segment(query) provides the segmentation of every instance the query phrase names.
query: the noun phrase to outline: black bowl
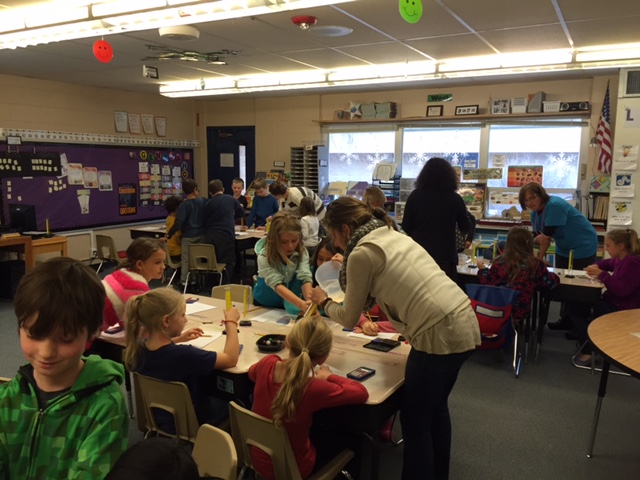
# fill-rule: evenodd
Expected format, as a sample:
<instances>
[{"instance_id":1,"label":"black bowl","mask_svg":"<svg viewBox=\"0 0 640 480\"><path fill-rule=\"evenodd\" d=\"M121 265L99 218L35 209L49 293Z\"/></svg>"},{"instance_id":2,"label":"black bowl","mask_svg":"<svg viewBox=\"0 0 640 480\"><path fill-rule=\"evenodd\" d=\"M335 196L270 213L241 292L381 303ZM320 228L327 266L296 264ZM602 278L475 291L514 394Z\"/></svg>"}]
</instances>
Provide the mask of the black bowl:
<instances>
[{"instance_id":1,"label":"black bowl","mask_svg":"<svg viewBox=\"0 0 640 480\"><path fill-rule=\"evenodd\" d=\"M281 334L266 334L256 341L256 346L257 344L259 350L265 352L277 352L281 350L285 347L285 342L286 336Z\"/></svg>"}]
</instances>

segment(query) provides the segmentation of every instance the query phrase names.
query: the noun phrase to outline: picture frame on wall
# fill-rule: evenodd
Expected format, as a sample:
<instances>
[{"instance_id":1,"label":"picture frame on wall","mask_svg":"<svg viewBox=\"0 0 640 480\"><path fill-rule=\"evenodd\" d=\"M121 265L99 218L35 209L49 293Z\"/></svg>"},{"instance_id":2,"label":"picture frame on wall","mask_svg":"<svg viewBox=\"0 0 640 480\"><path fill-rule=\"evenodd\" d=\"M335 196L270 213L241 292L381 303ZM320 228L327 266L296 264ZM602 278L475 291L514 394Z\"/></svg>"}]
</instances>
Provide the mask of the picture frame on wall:
<instances>
[{"instance_id":1,"label":"picture frame on wall","mask_svg":"<svg viewBox=\"0 0 640 480\"><path fill-rule=\"evenodd\" d=\"M465 105L463 106L457 106L455 109L455 115L457 116L468 115L477 115L479 112L479 105Z\"/></svg>"},{"instance_id":2,"label":"picture frame on wall","mask_svg":"<svg viewBox=\"0 0 640 480\"><path fill-rule=\"evenodd\" d=\"M426 116L429 117L438 117L443 115L443 107L444 106L441 105L437 106L428 106L426 110Z\"/></svg>"}]
</instances>

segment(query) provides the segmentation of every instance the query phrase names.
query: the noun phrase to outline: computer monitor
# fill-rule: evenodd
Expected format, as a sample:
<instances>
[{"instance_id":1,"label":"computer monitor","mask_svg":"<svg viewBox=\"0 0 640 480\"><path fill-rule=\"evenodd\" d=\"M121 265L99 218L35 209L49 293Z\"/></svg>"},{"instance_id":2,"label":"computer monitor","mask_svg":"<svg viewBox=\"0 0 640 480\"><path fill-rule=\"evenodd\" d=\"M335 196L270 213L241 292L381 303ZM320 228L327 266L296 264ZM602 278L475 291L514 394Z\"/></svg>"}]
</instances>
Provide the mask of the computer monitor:
<instances>
[{"instance_id":1,"label":"computer monitor","mask_svg":"<svg viewBox=\"0 0 640 480\"><path fill-rule=\"evenodd\" d=\"M37 231L36 214L36 210L34 205L20 204L9 204L9 212L11 228L21 233L27 231Z\"/></svg>"}]
</instances>

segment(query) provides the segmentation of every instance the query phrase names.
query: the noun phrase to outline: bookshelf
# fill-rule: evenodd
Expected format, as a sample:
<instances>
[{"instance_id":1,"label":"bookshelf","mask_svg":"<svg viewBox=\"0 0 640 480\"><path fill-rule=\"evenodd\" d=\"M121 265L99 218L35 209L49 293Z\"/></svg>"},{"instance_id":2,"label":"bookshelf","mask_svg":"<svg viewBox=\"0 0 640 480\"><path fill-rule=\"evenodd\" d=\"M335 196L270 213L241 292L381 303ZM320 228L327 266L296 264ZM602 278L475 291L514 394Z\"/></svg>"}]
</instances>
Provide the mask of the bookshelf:
<instances>
[{"instance_id":1,"label":"bookshelf","mask_svg":"<svg viewBox=\"0 0 640 480\"><path fill-rule=\"evenodd\" d=\"M609 193L601 193L591 192L587 198L587 218L598 232L602 232L606 231L607 227L609 200Z\"/></svg>"},{"instance_id":2,"label":"bookshelf","mask_svg":"<svg viewBox=\"0 0 640 480\"><path fill-rule=\"evenodd\" d=\"M304 186L309 188L318 193L326 184L328 180L328 151L327 147L319 145L308 145L301 147L291 147L290 161L291 169L291 186Z\"/></svg>"}]
</instances>

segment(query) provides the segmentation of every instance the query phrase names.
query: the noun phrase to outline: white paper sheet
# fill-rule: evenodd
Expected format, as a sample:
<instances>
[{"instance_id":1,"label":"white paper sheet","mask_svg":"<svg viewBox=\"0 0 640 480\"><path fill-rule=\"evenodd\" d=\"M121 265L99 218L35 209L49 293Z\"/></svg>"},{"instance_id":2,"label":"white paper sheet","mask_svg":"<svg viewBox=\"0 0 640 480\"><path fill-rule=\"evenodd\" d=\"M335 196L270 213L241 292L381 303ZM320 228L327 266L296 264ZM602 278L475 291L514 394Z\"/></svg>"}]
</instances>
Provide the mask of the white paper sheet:
<instances>
[{"instance_id":1,"label":"white paper sheet","mask_svg":"<svg viewBox=\"0 0 640 480\"><path fill-rule=\"evenodd\" d=\"M205 333L205 336L202 336L196 339L185 342L180 343L179 345L191 345L198 348L202 348L216 340L222 336L222 332L216 332L204 329Z\"/></svg>"},{"instance_id":2,"label":"white paper sheet","mask_svg":"<svg viewBox=\"0 0 640 480\"><path fill-rule=\"evenodd\" d=\"M186 306L186 315L191 315L200 312L208 310L218 308L215 306L209 305L202 302L196 302L194 303L187 303Z\"/></svg>"},{"instance_id":3,"label":"white paper sheet","mask_svg":"<svg viewBox=\"0 0 640 480\"><path fill-rule=\"evenodd\" d=\"M293 317L286 312L286 310L280 309L273 309L261 314L253 318L250 320L265 323L278 323L278 319L279 320L286 316L292 320L296 317Z\"/></svg>"},{"instance_id":4,"label":"white paper sheet","mask_svg":"<svg viewBox=\"0 0 640 480\"><path fill-rule=\"evenodd\" d=\"M347 335L350 337L355 337L364 339L368 340L372 340L374 338L378 338L391 339L399 333L395 332L379 332L377 336L377 337L367 335L363 333L358 333L352 332Z\"/></svg>"}]
</instances>

